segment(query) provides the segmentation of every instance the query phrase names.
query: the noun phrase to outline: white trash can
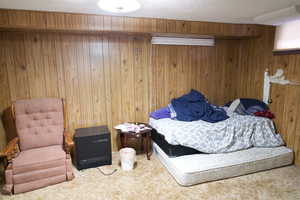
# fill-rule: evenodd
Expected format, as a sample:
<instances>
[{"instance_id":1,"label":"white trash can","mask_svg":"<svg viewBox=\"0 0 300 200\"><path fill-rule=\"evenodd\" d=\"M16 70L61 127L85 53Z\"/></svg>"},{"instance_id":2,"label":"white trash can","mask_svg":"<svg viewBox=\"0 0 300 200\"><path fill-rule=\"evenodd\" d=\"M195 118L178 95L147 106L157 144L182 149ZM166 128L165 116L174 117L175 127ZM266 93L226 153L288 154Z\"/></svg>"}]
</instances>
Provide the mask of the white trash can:
<instances>
[{"instance_id":1,"label":"white trash can","mask_svg":"<svg viewBox=\"0 0 300 200\"><path fill-rule=\"evenodd\" d=\"M122 169L126 171L133 170L134 164L136 160L136 151L132 148L123 148L119 150L120 154L121 164Z\"/></svg>"}]
</instances>

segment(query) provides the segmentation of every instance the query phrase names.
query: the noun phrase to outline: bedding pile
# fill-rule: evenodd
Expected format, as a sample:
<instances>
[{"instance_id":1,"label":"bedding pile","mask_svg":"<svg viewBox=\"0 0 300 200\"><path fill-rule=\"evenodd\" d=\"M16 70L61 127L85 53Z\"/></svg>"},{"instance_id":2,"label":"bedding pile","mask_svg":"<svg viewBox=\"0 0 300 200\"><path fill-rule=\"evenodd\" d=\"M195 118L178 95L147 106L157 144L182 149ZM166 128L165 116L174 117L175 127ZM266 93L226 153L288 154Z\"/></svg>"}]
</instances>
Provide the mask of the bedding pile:
<instances>
[{"instance_id":1,"label":"bedding pile","mask_svg":"<svg viewBox=\"0 0 300 200\"><path fill-rule=\"evenodd\" d=\"M172 99L171 103L172 107L176 113L176 119L182 121L189 121L202 120L213 123L217 122L222 121L228 118L227 114L226 113L223 109L213 105L208 102L204 95L199 92L195 90L191 90L189 93L175 99Z\"/></svg>"},{"instance_id":2,"label":"bedding pile","mask_svg":"<svg viewBox=\"0 0 300 200\"><path fill-rule=\"evenodd\" d=\"M268 111L268 106L258 100L252 99L238 99L232 102L228 103L227 107L218 107L209 103L207 99L199 92L191 89L190 93L184 95L178 98L172 100L168 107L160 109L150 114L150 124L158 133L162 134L167 142L172 145L180 145L192 148L204 153L224 153L237 151L254 147L275 147L282 146L284 143L280 135L276 133L273 122L270 116L256 117L255 114L257 111L262 112Z\"/></svg>"},{"instance_id":3,"label":"bedding pile","mask_svg":"<svg viewBox=\"0 0 300 200\"><path fill-rule=\"evenodd\" d=\"M159 119L170 118L182 121L191 121L202 120L213 123L217 122L222 121L228 118L228 117L224 109L215 105L211 104L207 100L204 95L197 91L192 89L189 93L177 98L173 99L172 100L168 107L164 107L155 111L150 113L150 117L155 119Z\"/></svg>"},{"instance_id":4,"label":"bedding pile","mask_svg":"<svg viewBox=\"0 0 300 200\"><path fill-rule=\"evenodd\" d=\"M258 117L247 115L240 115L236 113L230 113L230 118L220 122L215 123L211 123L201 120L186 122L168 118L156 120L150 117L150 125L166 138L164 140L173 145L180 145L190 147L204 153L221 153L232 152L253 147L277 147L284 144L280 134L276 134L273 122L269 118Z\"/></svg>"}]
</instances>

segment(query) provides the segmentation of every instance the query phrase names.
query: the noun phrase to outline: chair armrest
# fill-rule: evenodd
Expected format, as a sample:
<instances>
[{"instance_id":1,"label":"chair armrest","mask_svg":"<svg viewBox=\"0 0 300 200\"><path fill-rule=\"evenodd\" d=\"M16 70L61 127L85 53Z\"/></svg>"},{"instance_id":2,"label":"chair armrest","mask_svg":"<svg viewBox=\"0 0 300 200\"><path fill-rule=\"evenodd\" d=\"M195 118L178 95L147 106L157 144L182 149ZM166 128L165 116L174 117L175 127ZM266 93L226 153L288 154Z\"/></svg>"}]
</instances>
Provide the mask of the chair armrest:
<instances>
[{"instance_id":1,"label":"chair armrest","mask_svg":"<svg viewBox=\"0 0 300 200\"><path fill-rule=\"evenodd\" d=\"M64 143L65 151L68 153L70 153L74 145L74 142L70 133L68 132L64 132Z\"/></svg>"},{"instance_id":2,"label":"chair armrest","mask_svg":"<svg viewBox=\"0 0 300 200\"><path fill-rule=\"evenodd\" d=\"M0 152L0 157L3 157L7 159L9 163L14 157L16 157L19 152L19 144L18 146L19 139L20 138L16 137L14 138L10 141L2 152Z\"/></svg>"}]
</instances>

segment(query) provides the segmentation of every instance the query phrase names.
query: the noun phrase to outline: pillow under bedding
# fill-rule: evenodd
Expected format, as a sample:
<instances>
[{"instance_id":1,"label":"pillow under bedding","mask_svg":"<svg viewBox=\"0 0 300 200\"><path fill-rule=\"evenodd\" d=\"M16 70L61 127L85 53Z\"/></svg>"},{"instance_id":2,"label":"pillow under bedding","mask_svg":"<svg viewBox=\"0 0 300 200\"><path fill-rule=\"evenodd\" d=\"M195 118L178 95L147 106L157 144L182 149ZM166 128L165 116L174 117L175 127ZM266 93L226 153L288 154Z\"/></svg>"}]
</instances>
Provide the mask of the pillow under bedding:
<instances>
[{"instance_id":1,"label":"pillow under bedding","mask_svg":"<svg viewBox=\"0 0 300 200\"><path fill-rule=\"evenodd\" d=\"M162 108L161 108L155 111L150 113L150 117L156 119L172 118L171 117L170 111L168 107L164 107Z\"/></svg>"}]
</instances>

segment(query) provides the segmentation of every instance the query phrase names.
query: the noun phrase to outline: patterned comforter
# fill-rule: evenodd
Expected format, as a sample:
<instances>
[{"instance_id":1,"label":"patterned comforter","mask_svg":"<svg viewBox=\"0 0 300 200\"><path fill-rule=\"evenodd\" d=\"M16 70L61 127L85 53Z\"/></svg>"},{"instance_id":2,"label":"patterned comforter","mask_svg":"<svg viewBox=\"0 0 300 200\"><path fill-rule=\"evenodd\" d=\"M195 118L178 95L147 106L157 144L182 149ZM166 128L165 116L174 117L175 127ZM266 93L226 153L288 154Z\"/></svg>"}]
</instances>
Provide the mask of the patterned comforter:
<instances>
[{"instance_id":1,"label":"patterned comforter","mask_svg":"<svg viewBox=\"0 0 300 200\"><path fill-rule=\"evenodd\" d=\"M221 122L211 123L200 120L196 121L188 122L173 120L168 118L157 120L150 118L149 124L161 134L164 135L167 142L174 145L181 145L193 148L204 153L220 153L231 152L249 148L252 147L276 147L284 144L280 134L276 134L273 122L269 119L265 118L246 115L240 115L233 112L229 118Z\"/></svg>"}]
</instances>

